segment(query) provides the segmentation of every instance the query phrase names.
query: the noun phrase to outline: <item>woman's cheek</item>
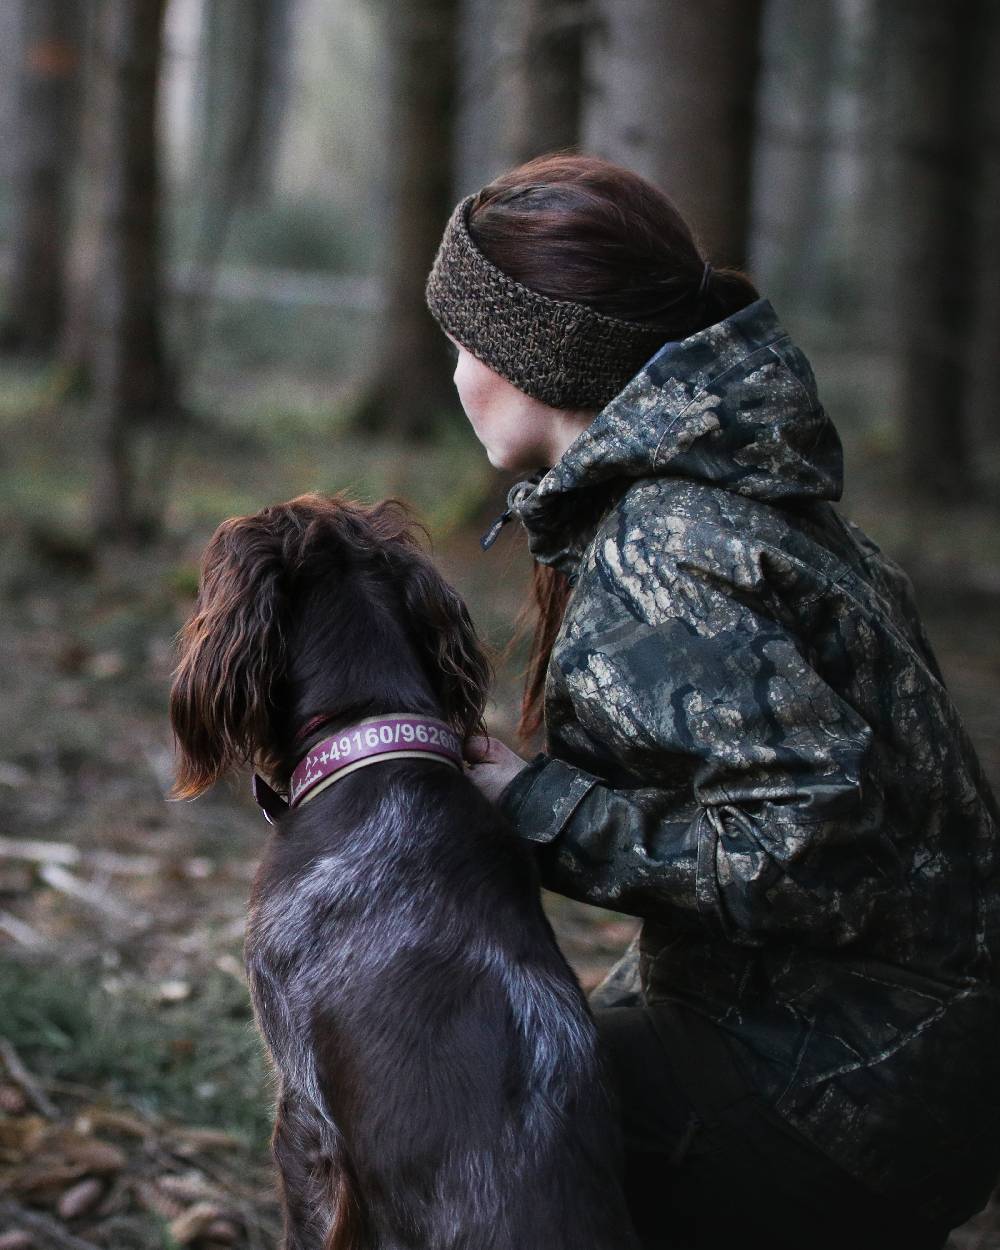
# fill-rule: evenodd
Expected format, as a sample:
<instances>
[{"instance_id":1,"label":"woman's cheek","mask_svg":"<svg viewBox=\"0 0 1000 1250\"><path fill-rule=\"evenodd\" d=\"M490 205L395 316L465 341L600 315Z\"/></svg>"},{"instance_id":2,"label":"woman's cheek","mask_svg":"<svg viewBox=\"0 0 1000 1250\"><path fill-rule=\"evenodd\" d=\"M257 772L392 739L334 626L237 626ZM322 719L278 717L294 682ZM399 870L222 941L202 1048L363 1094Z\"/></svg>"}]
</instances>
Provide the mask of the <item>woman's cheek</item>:
<instances>
[{"instance_id":1,"label":"woman's cheek","mask_svg":"<svg viewBox=\"0 0 1000 1250\"><path fill-rule=\"evenodd\" d=\"M456 373L456 386L461 404L472 427L480 441L486 444L491 434L496 435L496 398L489 380L485 380L468 370L463 377Z\"/></svg>"},{"instance_id":2,"label":"woman's cheek","mask_svg":"<svg viewBox=\"0 0 1000 1250\"><path fill-rule=\"evenodd\" d=\"M474 376L466 366L464 360L460 360L456 368L453 379L460 402L466 414L474 426L479 406L479 394L481 387L476 384Z\"/></svg>"}]
</instances>

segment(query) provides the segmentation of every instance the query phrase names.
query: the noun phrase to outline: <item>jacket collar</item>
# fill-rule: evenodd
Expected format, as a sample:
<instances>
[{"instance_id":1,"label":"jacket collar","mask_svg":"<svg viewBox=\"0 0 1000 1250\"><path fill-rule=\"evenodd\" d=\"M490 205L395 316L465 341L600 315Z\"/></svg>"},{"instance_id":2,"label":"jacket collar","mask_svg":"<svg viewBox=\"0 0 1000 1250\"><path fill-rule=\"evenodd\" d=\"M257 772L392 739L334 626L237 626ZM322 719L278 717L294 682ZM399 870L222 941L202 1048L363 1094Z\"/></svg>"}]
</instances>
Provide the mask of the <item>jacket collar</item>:
<instances>
[{"instance_id":1,"label":"jacket collar","mask_svg":"<svg viewBox=\"0 0 1000 1250\"><path fill-rule=\"evenodd\" d=\"M633 480L657 476L675 476L714 484L724 489L770 502L840 498L843 458L837 433L819 403L811 369L803 354L794 346L768 301L759 300L723 321L677 343L667 343L596 417L553 467L513 486L508 495L508 509L525 527L534 559L571 574L608 509Z\"/></svg>"}]
</instances>

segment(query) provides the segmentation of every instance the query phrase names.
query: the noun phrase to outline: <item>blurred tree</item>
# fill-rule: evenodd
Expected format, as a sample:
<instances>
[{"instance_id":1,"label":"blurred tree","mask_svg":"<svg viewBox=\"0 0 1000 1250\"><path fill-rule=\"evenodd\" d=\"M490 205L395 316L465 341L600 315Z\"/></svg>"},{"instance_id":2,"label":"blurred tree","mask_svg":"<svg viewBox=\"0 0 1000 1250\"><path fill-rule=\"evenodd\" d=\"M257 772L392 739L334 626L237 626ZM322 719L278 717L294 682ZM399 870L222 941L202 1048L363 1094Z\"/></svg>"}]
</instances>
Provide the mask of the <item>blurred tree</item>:
<instances>
[{"instance_id":1,"label":"blurred tree","mask_svg":"<svg viewBox=\"0 0 1000 1250\"><path fill-rule=\"evenodd\" d=\"M911 492L918 506L928 496L945 502L966 499L973 485L972 460L967 420L971 365L976 335L980 206L983 189L984 105L997 83L989 81L986 32L996 6L993 0L965 0L945 7L932 0L883 0L882 21L891 24L891 38L885 39L891 80L889 125L895 142L893 199L890 206L895 226L896 300L901 362L903 442Z\"/></svg>"},{"instance_id":2,"label":"blurred tree","mask_svg":"<svg viewBox=\"0 0 1000 1250\"><path fill-rule=\"evenodd\" d=\"M997 398L1000 393L1000 5L994 4L986 7L987 28L983 31L983 69L980 80L980 113L982 129L980 146L981 174L979 194L978 249L973 263L977 285L976 327L972 347L973 354L969 422L971 436L987 442L995 456L1000 450L1000 421L997 416Z\"/></svg>"},{"instance_id":3,"label":"blurred tree","mask_svg":"<svg viewBox=\"0 0 1000 1250\"><path fill-rule=\"evenodd\" d=\"M20 61L11 189L12 205L11 253L12 263L4 321L0 331L0 346L9 351L41 356L51 355L57 346L64 306L66 243L77 132L84 5L78 0L19 0Z\"/></svg>"},{"instance_id":4,"label":"blurred tree","mask_svg":"<svg viewBox=\"0 0 1000 1250\"><path fill-rule=\"evenodd\" d=\"M582 59L584 36L589 10L582 0L512 0L500 8L500 92L505 105L501 113L500 159L503 166L508 168L542 153L574 146L578 143L582 93Z\"/></svg>"},{"instance_id":5,"label":"blurred tree","mask_svg":"<svg viewBox=\"0 0 1000 1250\"><path fill-rule=\"evenodd\" d=\"M455 133L455 179L452 196L456 200L477 190L499 172L503 166L500 150L500 135L504 104L501 89L501 47L500 32L505 10L493 0L460 0L460 18L457 36L457 69Z\"/></svg>"},{"instance_id":6,"label":"blurred tree","mask_svg":"<svg viewBox=\"0 0 1000 1250\"><path fill-rule=\"evenodd\" d=\"M752 257L754 275L790 316L815 317L819 312L841 319L845 335L860 347L870 348L877 323L874 306L880 302L887 290L874 223L881 220L884 161L875 146L884 135L877 104L884 74L872 11L879 0L816 0L806 6L794 0L767 0L762 26L762 64L758 92L758 123L755 149Z\"/></svg>"},{"instance_id":7,"label":"blurred tree","mask_svg":"<svg viewBox=\"0 0 1000 1250\"><path fill-rule=\"evenodd\" d=\"M66 393L88 393L92 376L97 282L103 224L103 204L105 192L103 170L107 157L105 121L110 103L110 78L99 64L99 23L97 19L97 0L82 0L88 6L88 28L83 51L81 116L79 123L79 151L75 205L67 237L66 289L65 308L58 351Z\"/></svg>"},{"instance_id":8,"label":"blurred tree","mask_svg":"<svg viewBox=\"0 0 1000 1250\"><path fill-rule=\"evenodd\" d=\"M94 514L97 532L106 538L134 540L152 537L159 525L176 416L175 379L165 351L161 320L160 189L157 111L164 0L102 0L97 9L96 97L102 107L101 199L98 282L96 286L93 355L93 401L100 451Z\"/></svg>"},{"instance_id":9,"label":"blurred tree","mask_svg":"<svg viewBox=\"0 0 1000 1250\"><path fill-rule=\"evenodd\" d=\"M275 190L281 142L289 95L292 24L297 0L203 0L198 64L198 148L194 163L199 214L180 350L189 373L195 372L197 358L204 346L214 291L234 214L240 206L270 199Z\"/></svg>"},{"instance_id":10,"label":"blurred tree","mask_svg":"<svg viewBox=\"0 0 1000 1250\"><path fill-rule=\"evenodd\" d=\"M596 0L598 26L587 53L589 90L585 105L584 142L588 149L633 168L665 190L693 224L713 263L742 265L747 261L751 170L755 122L755 95L762 0L702 0L697 5L684 0Z\"/></svg>"},{"instance_id":11,"label":"blurred tree","mask_svg":"<svg viewBox=\"0 0 1000 1250\"><path fill-rule=\"evenodd\" d=\"M202 8L202 47L200 59L200 137L199 188L217 201L267 199L274 191L278 154L290 88L291 35L295 0L209 0Z\"/></svg>"},{"instance_id":12,"label":"blurred tree","mask_svg":"<svg viewBox=\"0 0 1000 1250\"><path fill-rule=\"evenodd\" d=\"M360 407L356 420L363 428L387 430L409 439L427 438L456 403L446 342L426 309L423 296L425 282L451 208L453 119L455 107L457 0L396 0L391 9L380 6L387 48L387 216L382 265L386 312L382 329L374 383Z\"/></svg>"},{"instance_id":13,"label":"blurred tree","mask_svg":"<svg viewBox=\"0 0 1000 1250\"><path fill-rule=\"evenodd\" d=\"M769 0L763 20L761 92L757 137L753 258L772 289L783 289L797 305L816 304L820 267L817 262L825 247L826 205L830 187L830 105L838 44L835 0L817 0L806 6L794 0Z\"/></svg>"}]
</instances>

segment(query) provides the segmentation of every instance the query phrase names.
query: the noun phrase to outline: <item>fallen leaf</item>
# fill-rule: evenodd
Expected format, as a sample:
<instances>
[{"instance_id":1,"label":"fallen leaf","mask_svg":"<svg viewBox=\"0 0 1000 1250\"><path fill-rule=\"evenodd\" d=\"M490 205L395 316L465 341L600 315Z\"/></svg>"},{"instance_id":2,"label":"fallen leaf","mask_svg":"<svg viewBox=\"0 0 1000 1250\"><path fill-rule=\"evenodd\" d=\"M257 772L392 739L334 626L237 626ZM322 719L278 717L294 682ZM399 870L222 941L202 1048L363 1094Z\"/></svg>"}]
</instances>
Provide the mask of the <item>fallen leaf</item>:
<instances>
[{"instance_id":1,"label":"fallen leaf","mask_svg":"<svg viewBox=\"0 0 1000 1250\"><path fill-rule=\"evenodd\" d=\"M9 1116L20 1116L28 1109L28 1100L19 1086L3 1082L0 1086L0 1111Z\"/></svg>"},{"instance_id":2,"label":"fallen leaf","mask_svg":"<svg viewBox=\"0 0 1000 1250\"><path fill-rule=\"evenodd\" d=\"M191 997L192 989L190 983L182 980L168 980L160 983L158 990L158 998L161 1003L174 1003L183 1001Z\"/></svg>"},{"instance_id":3,"label":"fallen leaf","mask_svg":"<svg viewBox=\"0 0 1000 1250\"><path fill-rule=\"evenodd\" d=\"M155 1131L154 1126L129 1113L96 1106L83 1108L75 1121L75 1128L80 1133L91 1134L96 1130L104 1129L140 1138L151 1137Z\"/></svg>"},{"instance_id":4,"label":"fallen leaf","mask_svg":"<svg viewBox=\"0 0 1000 1250\"><path fill-rule=\"evenodd\" d=\"M201 856L186 858L182 866L184 876L190 879L203 880L211 876L215 869L215 863L211 858Z\"/></svg>"},{"instance_id":5,"label":"fallen leaf","mask_svg":"<svg viewBox=\"0 0 1000 1250\"><path fill-rule=\"evenodd\" d=\"M168 1044L168 1050L173 1061L182 1061L190 1058L194 1055L196 1048L195 1040L189 1038L172 1038Z\"/></svg>"},{"instance_id":6,"label":"fallen leaf","mask_svg":"<svg viewBox=\"0 0 1000 1250\"><path fill-rule=\"evenodd\" d=\"M42 1117L34 1114L11 1119L0 1120L0 1162L16 1164L33 1154L43 1138L48 1127L48 1122Z\"/></svg>"},{"instance_id":7,"label":"fallen leaf","mask_svg":"<svg viewBox=\"0 0 1000 1250\"><path fill-rule=\"evenodd\" d=\"M120 675L125 670L126 662L122 654L116 651L108 650L85 658L81 663L81 667L85 666L88 675L98 679L106 679Z\"/></svg>"},{"instance_id":8,"label":"fallen leaf","mask_svg":"<svg viewBox=\"0 0 1000 1250\"><path fill-rule=\"evenodd\" d=\"M215 966L221 971L233 977L242 983L246 985L246 974L243 964L234 956L228 953L220 956L215 960Z\"/></svg>"},{"instance_id":9,"label":"fallen leaf","mask_svg":"<svg viewBox=\"0 0 1000 1250\"><path fill-rule=\"evenodd\" d=\"M218 1219L213 1221L205 1228L203 1236L206 1242L217 1245L234 1245L239 1235L239 1227L229 1219Z\"/></svg>"},{"instance_id":10,"label":"fallen leaf","mask_svg":"<svg viewBox=\"0 0 1000 1250\"><path fill-rule=\"evenodd\" d=\"M205 1128L184 1128L175 1130L173 1135L178 1144L178 1153L185 1154L193 1153L200 1149L218 1148L223 1149L240 1149L243 1143L231 1134L223 1131Z\"/></svg>"},{"instance_id":11,"label":"fallen leaf","mask_svg":"<svg viewBox=\"0 0 1000 1250\"><path fill-rule=\"evenodd\" d=\"M175 1220L184 1211L184 1204L161 1192L157 1185L145 1182L138 1182L133 1187L133 1191L138 1202L144 1209L165 1221Z\"/></svg>"},{"instance_id":12,"label":"fallen leaf","mask_svg":"<svg viewBox=\"0 0 1000 1250\"><path fill-rule=\"evenodd\" d=\"M35 1250L36 1243L31 1234L21 1230L12 1230L5 1233L0 1233L0 1250Z\"/></svg>"},{"instance_id":13,"label":"fallen leaf","mask_svg":"<svg viewBox=\"0 0 1000 1250\"><path fill-rule=\"evenodd\" d=\"M97 1174L103 1174L121 1170L126 1166L127 1157L120 1148L91 1134L83 1134L73 1129L56 1127L47 1132L42 1147L46 1155L55 1155Z\"/></svg>"},{"instance_id":14,"label":"fallen leaf","mask_svg":"<svg viewBox=\"0 0 1000 1250\"><path fill-rule=\"evenodd\" d=\"M31 775L24 767L8 761L0 761L0 786L16 789L28 786L31 781Z\"/></svg>"},{"instance_id":15,"label":"fallen leaf","mask_svg":"<svg viewBox=\"0 0 1000 1250\"><path fill-rule=\"evenodd\" d=\"M155 1184L158 1189L172 1198L187 1202L213 1200L218 1201L221 1196L217 1187L210 1184L204 1176L194 1171L181 1175L165 1174L157 1178Z\"/></svg>"},{"instance_id":16,"label":"fallen leaf","mask_svg":"<svg viewBox=\"0 0 1000 1250\"><path fill-rule=\"evenodd\" d=\"M91 1174L106 1175L123 1170L127 1162L125 1154L117 1147L88 1134L82 1134L74 1129L46 1126L41 1133L36 1132L27 1137L29 1148L23 1149L17 1166L10 1169L4 1179L4 1187L13 1192L31 1195L37 1202L57 1201L63 1190L74 1182ZM0 1122L0 1129L19 1122L15 1121Z\"/></svg>"},{"instance_id":17,"label":"fallen leaf","mask_svg":"<svg viewBox=\"0 0 1000 1250\"><path fill-rule=\"evenodd\" d=\"M169 1224L169 1234L179 1246L189 1245L205 1236L208 1228L216 1222L227 1218L226 1211L215 1203L209 1202L200 1202L190 1207Z\"/></svg>"},{"instance_id":18,"label":"fallen leaf","mask_svg":"<svg viewBox=\"0 0 1000 1250\"><path fill-rule=\"evenodd\" d=\"M97 1204L104 1192L104 1184L95 1178L89 1177L72 1186L63 1193L57 1204L58 1215L65 1221L76 1219L90 1211Z\"/></svg>"}]
</instances>

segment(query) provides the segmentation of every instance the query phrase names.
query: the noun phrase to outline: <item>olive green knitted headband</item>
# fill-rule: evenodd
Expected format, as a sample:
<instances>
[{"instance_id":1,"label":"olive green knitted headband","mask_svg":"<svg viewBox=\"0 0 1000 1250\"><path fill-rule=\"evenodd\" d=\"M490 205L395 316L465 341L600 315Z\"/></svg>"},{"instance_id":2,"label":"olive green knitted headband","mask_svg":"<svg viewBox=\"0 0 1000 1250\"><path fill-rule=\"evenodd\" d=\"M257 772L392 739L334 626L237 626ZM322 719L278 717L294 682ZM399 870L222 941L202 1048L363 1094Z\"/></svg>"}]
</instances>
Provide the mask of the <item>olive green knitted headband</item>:
<instances>
[{"instance_id":1,"label":"olive green knitted headband","mask_svg":"<svg viewBox=\"0 0 1000 1250\"><path fill-rule=\"evenodd\" d=\"M470 236L467 221L474 195L459 202L447 226L426 286L427 306L443 329L475 356L523 392L553 407L578 410L600 410L616 395L669 337L663 330L600 314L580 303L551 299L508 277L482 254Z\"/></svg>"}]
</instances>

